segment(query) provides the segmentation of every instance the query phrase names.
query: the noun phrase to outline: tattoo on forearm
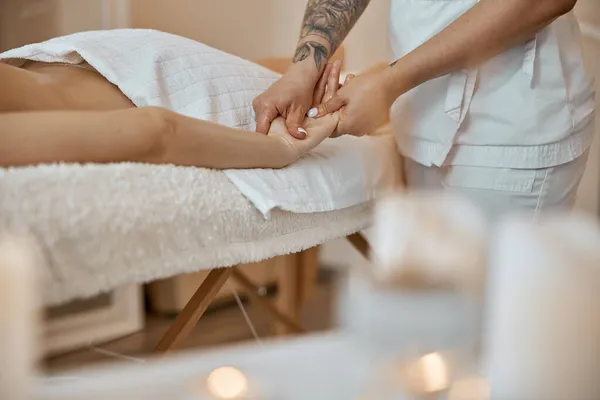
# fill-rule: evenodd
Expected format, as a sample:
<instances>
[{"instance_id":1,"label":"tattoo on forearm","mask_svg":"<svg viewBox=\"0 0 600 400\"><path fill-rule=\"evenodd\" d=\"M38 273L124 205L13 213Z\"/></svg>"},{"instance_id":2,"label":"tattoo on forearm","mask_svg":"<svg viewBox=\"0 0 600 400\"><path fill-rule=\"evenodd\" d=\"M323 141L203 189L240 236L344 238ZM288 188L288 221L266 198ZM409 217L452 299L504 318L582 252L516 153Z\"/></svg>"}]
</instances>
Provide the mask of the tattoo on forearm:
<instances>
[{"instance_id":1,"label":"tattoo on forearm","mask_svg":"<svg viewBox=\"0 0 600 400\"><path fill-rule=\"evenodd\" d=\"M299 45L295 53L293 60L294 63L305 60L307 58L311 55L311 48L317 69L320 70L322 65L324 61L326 62L328 58L328 52L327 48L323 45L317 42L312 41L308 41Z\"/></svg>"},{"instance_id":2,"label":"tattoo on forearm","mask_svg":"<svg viewBox=\"0 0 600 400\"><path fill-rule=\"evenodd\" d=\"M300 38L302 40L308 36L315 35L324 39L330 45L328 50L322 45L320 46L326 51L317 53L315 46L314 58L318 68L323 64L323 58L328 59L337 49L350 31L371 0L309 0L304 17ZM296 52L310 50L307 48L301 51L300 49L304 47L306 43L301 43ZM307 59L307 55L302 59Z\"/></svg>"}]
</instances>

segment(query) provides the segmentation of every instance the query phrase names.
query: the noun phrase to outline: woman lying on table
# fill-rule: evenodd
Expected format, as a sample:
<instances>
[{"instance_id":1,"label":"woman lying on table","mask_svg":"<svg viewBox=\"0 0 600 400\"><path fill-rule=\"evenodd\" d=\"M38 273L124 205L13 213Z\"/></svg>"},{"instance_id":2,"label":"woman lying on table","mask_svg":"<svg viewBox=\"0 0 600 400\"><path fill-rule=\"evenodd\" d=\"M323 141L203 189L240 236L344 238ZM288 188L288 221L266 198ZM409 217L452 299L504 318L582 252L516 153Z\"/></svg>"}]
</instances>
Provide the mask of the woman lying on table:
<instances>
[{"instance_id":1,"label":"woman lying on table","mask_svg":"<svg viewBox=\"0 0 600 400\"><path fill-rule=\"evenodd\" d=\"M280 168L292 163L326 139L337 128L338 114L319 119L305 120L306 140L298 140L287 134L284 118L279 118L273 123L267 135L231 128L208 121L191 118L163 108L151 107L136 107L120 90L87 64L77 65L36 62L27 62L19 68L0 63L0 81L2 85L0 92L0 167L19 166L57 162L96 163L134 162L157 164L170 164L220 169L245 168ZM335 62L324 71L314 98L316 105L331 98L338 88L341 63Z\"/></svg>"}]
</instances>

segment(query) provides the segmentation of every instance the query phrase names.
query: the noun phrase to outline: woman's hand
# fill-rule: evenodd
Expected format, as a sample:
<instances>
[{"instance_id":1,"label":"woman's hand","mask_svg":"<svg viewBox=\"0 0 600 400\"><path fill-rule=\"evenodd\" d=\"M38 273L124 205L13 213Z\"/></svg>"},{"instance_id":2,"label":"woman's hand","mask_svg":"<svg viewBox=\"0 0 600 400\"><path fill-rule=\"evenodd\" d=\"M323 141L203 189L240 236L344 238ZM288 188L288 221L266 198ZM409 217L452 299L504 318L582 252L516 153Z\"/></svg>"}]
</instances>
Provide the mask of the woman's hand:
<instances>
[{"instance_id":1,"label":"woman's hand","mask_svg":"<svg viewBox=\"0 0 600 400\"><path fill-rule=\"evenodd\" d=\"M303 122L303 124L307 133L304 139L296 139L287 133L285 118L279 117L272 122L268 136L280 141L285 145L288 159L290 164L294 162L314 148L331 135L336 129L339 119L339 113L335 112L327 115L321 118L315 119L306 118Z\"/></svg>"},{"instance_id":2,"label":"woman's hand","mask_svg":"<svg viewBox=\"0 0 600 400\"><path fill-rule=\"evenodd\" d=\"M338 128L332 137L336 137L345 134L360 136L372 133L378 128L386 124L389 120L389 111L397 96L391 94L387 70L371 72L357 76L349 75L344 84L330 100L309 111L309 116L313 116L318 119L333 112L340 112Z\"/></svg>"}]
</instances>

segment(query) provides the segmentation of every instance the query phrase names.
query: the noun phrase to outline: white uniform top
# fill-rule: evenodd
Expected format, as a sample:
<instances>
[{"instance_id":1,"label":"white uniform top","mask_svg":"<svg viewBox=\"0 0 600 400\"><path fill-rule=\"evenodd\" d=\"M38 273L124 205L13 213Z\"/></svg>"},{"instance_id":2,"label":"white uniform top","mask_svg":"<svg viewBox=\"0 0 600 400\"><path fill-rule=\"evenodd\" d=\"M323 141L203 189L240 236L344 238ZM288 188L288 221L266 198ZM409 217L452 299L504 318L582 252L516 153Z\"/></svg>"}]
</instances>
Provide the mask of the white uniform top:
<instances>
[{"instance_id":1,"label":"white uniform top","mask_svg":"<svg viewBox=\"0 0 600 400\"><path fill-rule=\"evenodd\" d=\"M400 97L392 107L392 120L397 134L400 151L422 165L463 165L514 168L544 168L568 162L584 153L592 140L591 129L581 130L593 117L595 104L593 83L584 71L579 26L572 12L559 18L538 33L526 43L515 47L470 70L462 70L428 81ZM476 4L478 0L392 0L390 15L390 39L394 60L404 56L436 34Z\"/></svg>"}]
</instances>

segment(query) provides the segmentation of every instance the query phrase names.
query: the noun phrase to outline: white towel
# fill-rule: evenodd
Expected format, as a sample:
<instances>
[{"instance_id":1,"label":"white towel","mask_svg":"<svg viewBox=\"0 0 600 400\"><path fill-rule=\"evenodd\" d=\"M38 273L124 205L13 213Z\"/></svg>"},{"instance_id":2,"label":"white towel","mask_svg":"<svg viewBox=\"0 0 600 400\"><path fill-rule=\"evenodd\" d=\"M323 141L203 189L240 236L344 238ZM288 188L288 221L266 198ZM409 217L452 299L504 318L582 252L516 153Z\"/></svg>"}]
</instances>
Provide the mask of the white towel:
<instances>
[{"instance_id":1,"label":"white towel","mask_svg":"<svg viewBox=\"0 0 600 400\"><path fill-rule=\"evenodd\" d=\"M85 32L57 38L41 43L29 45L0 54L0 60L15 65L21 65L24 59L40 61L78 64L85 61L116 86L137 106L161 106L188 116L246 130L254 130L255 124L251 101L278 79L279 75L253 63L189 39L153 30L118 30ZM390 137L362 138L343 137L336 139L329 139L294 165L280 170L230 170L225 173L242 193L267 217L274 208L300 213L336 210L368 202L388 187L395 178L394 164L395 150Z\"/></svg>"},{"instance_id":2,"label":"white towel","mask_svg":"<svg viewBox=\"0 0 600 400\"><path fill-rule=\"evenodd\" d=\"M297 213L307 213L333 211L369 202L383 195L396 185L398 176L395 172L398 168L396 148L392 134L379 137L366 138L346 137L327 140L297 162L282 170L226 170L226 175L259 210L268 218L271 211L276 208Z\"/></svg>"}]
</instances>

